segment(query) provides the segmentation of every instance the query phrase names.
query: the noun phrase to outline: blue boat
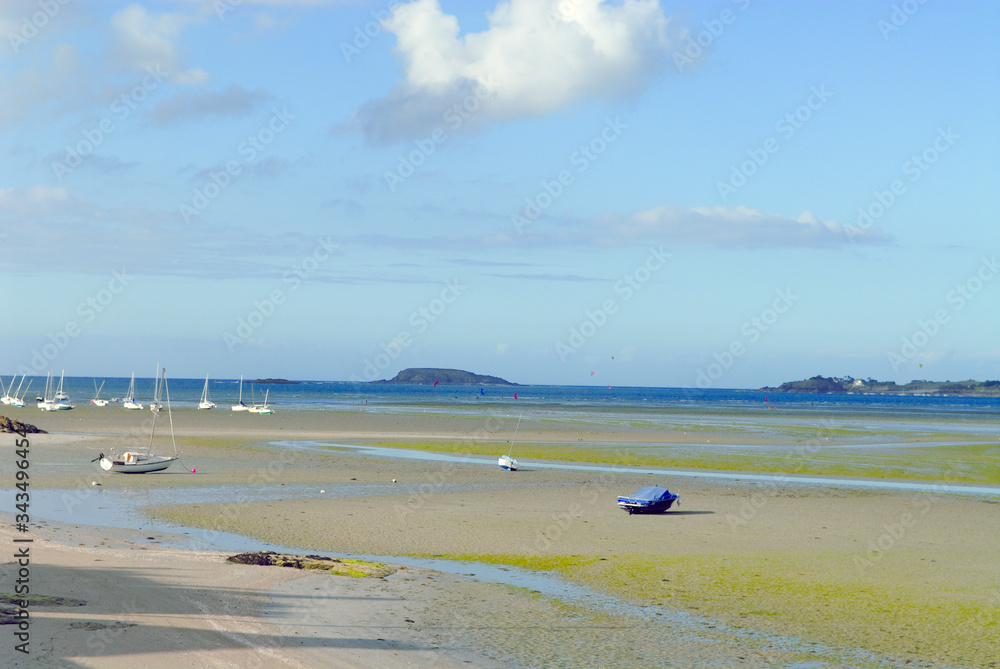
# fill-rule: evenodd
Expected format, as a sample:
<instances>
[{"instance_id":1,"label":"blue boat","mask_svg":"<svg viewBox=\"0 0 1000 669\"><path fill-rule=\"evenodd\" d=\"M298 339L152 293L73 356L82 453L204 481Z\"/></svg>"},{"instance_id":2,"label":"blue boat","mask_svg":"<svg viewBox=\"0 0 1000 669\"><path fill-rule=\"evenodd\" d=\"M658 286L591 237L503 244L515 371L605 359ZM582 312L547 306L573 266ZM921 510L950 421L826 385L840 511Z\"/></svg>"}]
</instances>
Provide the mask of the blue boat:
<instances>
[{"instance_id":1,"label":"blue boat","mask_svg":"<svg viewBox=\"0 0 1000 669\"><path fill-rule=\"evenodd\" d=\"M632 495L618 497L618 506L630 514L637 513L661 513L667 511L676 500L679 507L679 495L671 493L666 489L653 486L642 488Z\"/></svg>"}]
</instances>

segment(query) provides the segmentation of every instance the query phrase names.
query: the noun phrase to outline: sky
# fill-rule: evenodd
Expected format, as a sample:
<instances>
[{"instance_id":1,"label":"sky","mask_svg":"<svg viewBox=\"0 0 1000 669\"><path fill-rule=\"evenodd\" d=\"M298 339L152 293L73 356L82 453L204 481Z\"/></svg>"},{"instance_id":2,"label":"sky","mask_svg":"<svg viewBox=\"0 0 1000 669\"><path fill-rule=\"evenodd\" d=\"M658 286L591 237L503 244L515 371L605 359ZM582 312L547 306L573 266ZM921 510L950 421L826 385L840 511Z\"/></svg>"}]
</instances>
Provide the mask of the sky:
<instances>
[{"instance_id":1,"label":"sky","mask_svg":"<svg viewBox=\"0 0 1000 669\"><path fill-rule=\"evenodd\" d=\"M65 371L68 376L148 376L162 363L174 378L279 377L308 380L375 380L409 367L458 368L528 384L753 388L819 375L896 380L1000 379L1000 187L1000 5L991 2L849 1L833 3L730 0L685 4L661 0L379 0L176 0L172 1L0 0L0 306L0 375Z\"/></svg>"}]
</instances>

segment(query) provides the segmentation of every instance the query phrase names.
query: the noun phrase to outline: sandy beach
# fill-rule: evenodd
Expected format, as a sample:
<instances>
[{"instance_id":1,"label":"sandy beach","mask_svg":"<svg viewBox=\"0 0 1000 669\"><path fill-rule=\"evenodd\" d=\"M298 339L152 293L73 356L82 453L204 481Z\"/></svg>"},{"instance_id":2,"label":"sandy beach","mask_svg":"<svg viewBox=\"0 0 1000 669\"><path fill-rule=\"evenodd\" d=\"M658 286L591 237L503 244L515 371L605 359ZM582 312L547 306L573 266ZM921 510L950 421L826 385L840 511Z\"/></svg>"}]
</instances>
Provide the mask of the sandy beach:
<instances>
[{"instance_id":1,"label":"sandy beach","mask_svg":"<svg viewBox=\"0 0 1000 669\"><path fill-rule=\"evenodd\" d=\"M619 464L628 467L647 446L668 454L691 439L682 433L569 416L523 422L517 440L523 470L513 473L482 464L376 457L350 448L271 444L278 440L350 445L378 444L473 454L505 452L513 425L505 417L422 412L304 411L255 416L218 412L173 411L181 461L165 473L136 476L103 473L89 459L140 438L149 415L89 408L69 413L15 415L53 433L30 436L32 500L39 512L26 536L31 538L31 593L45 599L31 605L31 655L18 654L10 631L2 648L3 666L115 667L243 666L566 666L851 666L992 667L1000 644L1000 504L995 497L863 490L771 480L658 479L649 475L534 468L520 446L605 461L614 444L636 446ZM392 573L372 579L224 562L235 551L220 531L314 554L361 557L386 564ZM681 493L681 506L661 516L627 516L614 505L617 496L654 483ZM762 445L761 462L777 449L794 448L797 437L747 435L720 429L697 434L705 442ZM822 453L845 467L872 454L847 448ZM995 449L982 449L982 463L967 459L961 471L995 471ZM13 482L3 529L5 545L15 547ZM18 565L3 565L3 592L12 592ZM104 527L123 514L134 519L133 527ZM937 481L956 481L955 468L941 468ZM14 460L1 462L5 480L13 481Z\"/></svg>"}]
</instances>

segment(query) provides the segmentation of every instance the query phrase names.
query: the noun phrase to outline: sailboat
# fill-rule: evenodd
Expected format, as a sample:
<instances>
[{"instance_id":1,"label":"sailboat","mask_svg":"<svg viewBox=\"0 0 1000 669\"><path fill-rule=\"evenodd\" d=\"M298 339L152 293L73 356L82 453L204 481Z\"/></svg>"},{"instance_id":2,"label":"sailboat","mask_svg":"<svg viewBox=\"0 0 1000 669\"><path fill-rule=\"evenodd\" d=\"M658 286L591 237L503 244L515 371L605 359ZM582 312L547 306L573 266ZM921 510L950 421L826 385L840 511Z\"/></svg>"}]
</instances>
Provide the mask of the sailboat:
<instances>
[{"instance_id":1,"label":"sailboat","mask_svg":"<svg viewBox=\"0 0 1000 669\"><path fill-rule=\"evenodd\" d=\"M164 406L159 395L160 389L159 381L160 373L160 367L158 363L156 374L157 382L154 386L154 396L149 405L150 410L155 413L159 412Z\"/></svg>"},{"instance_id":2,"label":"sailboat","mask_svg":"<svg viewBox=\"0 0 1000 669\"><path fill-rule=\"evenodd\" d=\"M106 407L110 402L106 399L102 399L99 397L100 393L103 388L105 381L103 381L99 389L96 383L96 379L94 379L95 391L95 397L89 401L90 403L100 407Z\"/></svg>"},{"instance_id":3,"label":"sailboat","mask_svg":"<svg viewBox=\"0 0 1000 669\"><path fill-rule=\"evenodd\" d=\"M242 401L242 389L243 377L241 374L240 380L239 399L238 404L232 406L231 409L233 411L248 411L250 407L246 406Z\"/></svg>"},{"instance_id":4,"label":"sailboat","mask_svg":"<svg viewBox=\"0 0 1000 669\"><path fill-rule=\"evenodd\" d=\"M75 408L67 403L56 401L56 396L53 392L53 381L51 371L47 377L46 389L42 400L37 404L38 408L48 411L69 410Z\"/></svg>"},{"instance_id":5,"label":"sailboat","mask_svg":"<svg viewBox=\"0 0 1000 669\"><path fill-rule=\"evenodd\" d=\"M265 397L263 405L257 405L255 404L251 407L249 409L250 412L261 414L274 414L273 410L268 407L267 402L269 392L269 388L265 393Z\"/></svg>"},{"instance_id":6,"label":"sailboat","mask_svg":"<svg viewBox=\"0 0 1000 669\"><path fill-rule=\"evenodd\" d=\"M20 391L20 384L10 405L19 408L24 408L26 405L24 398L27 394L33 380L29 380L28 386L20 397L17 397L16 393ZM22 377L22 384L23 382L25 377Z\"/></svg>"},{"instance_id":7,"label":"sailboat","mask_svg":"<svg viewBox=\"0 0 1000 669\"><path fill-rule=\"evenodd\" d=\"M498 460L498 463L501 468L507 471L516 471L518 467L518 463L511 455L518 427L522 417L520 415L511 441L511 445L508 454L500 456Z\"/></svg>"},{"instance_id":8,"label":"sailboat","mask_svg":"<svg viewBox=\"0 0 1000 669\"><path fill-rule=\"evenodd\" d=\"M198 408L208 410L216 407L216 404L208 400L208 394L209 382L208 375L206 375L205 385L203 391L202 396Z\"/></svg>"},{"instance_id":9,"label":"sailboat","mask_svg":"<svg viewBox=\"0 0 1000 669\"><path fill-rule=\"evenodd\" d=\"M11 396L10 392L13 388L13 382L17 379L16 372L10 383L10 387L6 387L5 388L1 377L0 380L0 391L3 391L3 395L0 399L0 403L7 405L10 405L17 395ZM22 384L24 378L22 376Z\"/></svg>"},{"instance_id":10,"label":"sailboat","mask_svg":"<svg viewBox=\"0 0 1000 669\"><path fill-rule=\"evenodd\" d=\"M139 410L143 409L143 405L139 403L135 402L134 396L135 392L135 384L134 371L132 374L130 385L126 396L123 401L123 407L126 409L135 410Z\"/></svg>"},{"instance_id":11,"label":"sailboat","mask_svg":"<svg viewBox=\"0 0 1000 669\"><path fill-rule=\"evenodd\" d=\"M54 395L54 399L58 402L69 402L69 396L63 391L64 371L63 369L62 371L58 388Z\"/></svg>"},{"instance_id":12,"label":"sailboat","mask_svg":"<svg viewBox=\"0 0 1000 669\"><path fill-rule=\"evenodd\" d=\"M179 457L174 436L168 389L165 369L159 370L154 395L159 396L162 376L162 387L166 397L166 407L170 425L171 441L173 445L174 456L155 455L152 451L152 445L155 432L156 419L159 413L154 411L149 442L146 447L128 451L118 455L113 453L106 456L103 452L91 462L99 462L101 468L105 470L119 473L145 473L165 470Z\"/></svg>"}]
</instances>

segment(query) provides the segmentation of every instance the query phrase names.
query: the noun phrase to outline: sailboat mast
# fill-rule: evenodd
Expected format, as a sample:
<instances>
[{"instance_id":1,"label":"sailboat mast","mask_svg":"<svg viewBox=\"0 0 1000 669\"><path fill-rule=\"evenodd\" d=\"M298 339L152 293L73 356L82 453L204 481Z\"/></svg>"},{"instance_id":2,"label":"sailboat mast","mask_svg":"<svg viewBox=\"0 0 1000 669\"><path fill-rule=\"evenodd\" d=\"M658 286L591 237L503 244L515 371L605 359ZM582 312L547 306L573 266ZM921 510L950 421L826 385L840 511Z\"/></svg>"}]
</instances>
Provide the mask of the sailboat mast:
<instances>
[{"instance_id":1,"label":"sailboat mast","mask_svg":"<svg viewBox=\"0 0 1000 669\"><path fill-rule=\"evenodd\" d=\"M511 441L511 445L508 454L509 457L511 455L518 428L523 414L519 416L518 421L516 425L514 434Z\"/></svg>"}]
</instances>

